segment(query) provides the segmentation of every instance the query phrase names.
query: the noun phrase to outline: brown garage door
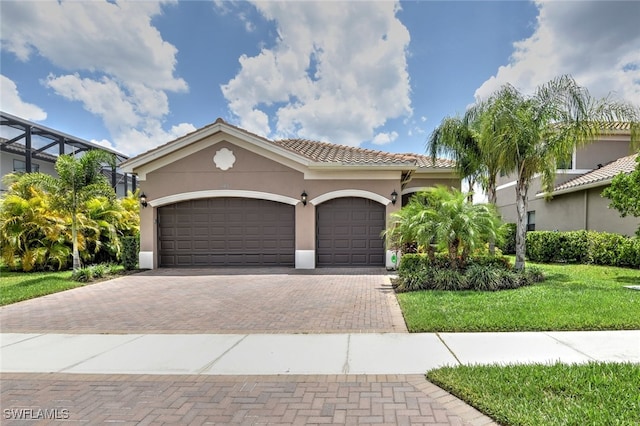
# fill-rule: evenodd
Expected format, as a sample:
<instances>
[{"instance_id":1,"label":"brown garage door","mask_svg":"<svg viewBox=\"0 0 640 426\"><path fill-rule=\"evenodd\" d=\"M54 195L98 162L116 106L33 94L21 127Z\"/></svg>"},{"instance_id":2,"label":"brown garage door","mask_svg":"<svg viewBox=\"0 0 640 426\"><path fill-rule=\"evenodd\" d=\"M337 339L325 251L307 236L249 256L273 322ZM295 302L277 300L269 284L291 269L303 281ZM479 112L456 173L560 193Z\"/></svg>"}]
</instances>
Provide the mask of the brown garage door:
<instances>
[{"instance_id":1,"label":"brown garage door","mask_svg":"<svg viewBox=\"0 0 640 426\"><path fill-rule=\"evenodd\" d=\"M265 200L238 198L213 198L187 201L161 207L158 211L159 255L159 265L166 267L213 266L294 266L295 250L295 215L294 206Z\"/></svg>"},{"instance_id":2,"label":"brown garage door","mask_svg":"<svg viewBox=\"0 0 640 426\"><path fill-rule=\"evenodd\" d=\"M385 257L384 244L381 234L385 226L385 206L369 199L349 197L351 198L337 198L318 205L316 209L316 221L317 231L316 235L317 247L317 267L330 266L384 266Z\"/></svg>"}]
</instances>

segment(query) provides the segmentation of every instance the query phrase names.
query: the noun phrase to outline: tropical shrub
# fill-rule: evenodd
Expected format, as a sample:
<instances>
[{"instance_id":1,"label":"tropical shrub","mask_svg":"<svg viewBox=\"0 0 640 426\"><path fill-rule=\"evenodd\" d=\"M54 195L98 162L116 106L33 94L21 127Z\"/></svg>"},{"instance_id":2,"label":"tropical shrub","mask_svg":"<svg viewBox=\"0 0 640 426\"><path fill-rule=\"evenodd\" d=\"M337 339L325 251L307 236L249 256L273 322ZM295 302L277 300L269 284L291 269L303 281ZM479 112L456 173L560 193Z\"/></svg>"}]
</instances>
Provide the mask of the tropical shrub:
<instances>
[{"instance_id":1,"label":"tropical shrub","mask_svg":"<svg viewBox=\"0 0 640 426\"><path fill-rule=\"evenodd\" d=\"M70 261L71 249L70 245L71 235L66 223L66 217L58 211L52 208L49 198L45 192L37 188L15 181L10 187L10 191L3 197L0 206L0 245L2 249L1 254L4 263L12 270L20 269L24 271L63 269L67 267Z\"/></svg>"},{"instance_id":2,"label":"tropical shrub","mask_svg":"<svg viewBox=\"0 0 640 426\"><path fill-rule=\"evenodd\" d=\"M71 264L73 247L73 220L70 212L59 207L59 200L50 192L54 187L50 185L42 185L40 181L48 181L53 177L36 173L19 175L8 175L6 182L10 188L0 201L0 237L1 255L4 262L10 269L28 271L58 269L65 269ZM119 262L122 255L121 237L135 235L139 232L139 210L136 194L129 193L127 197L120 199L98 195L77 205L75 216L77 248L81 259L86 263Z\"/></svg>"},{"instance_id":3,"label":"tropical shrub","mask_svg":"<svg viewBox=\"0 0 640 426\"><path fill-rule=\"evenodd\" d=\"M392 214L391 225L385 232L389 244L396 247L400 247L409 243L415 243L426 251L429 258L433 259L436 249L444 251L448 254L450 268L455 269L463 268L471 254L491 241L498 241L500 237L500 229L501 223L494 206L487 204L473 204L467 201L467 196L463 193L456 189L450 189L443 186L438 186L414 195L406 206L399 211Z\"/></svg>"},{"instance_id":4,"label":"tropical shrub","mask_svg":"<svg viewBox=\"0 0 640 426\"><path fill-rule=\"evenodd\" d=\"M514 271L508 258L501 256L487 256L471 257L464 268L456 269L451 269L448 254L435 254L432 258L424 254L406 254L402 257L398 271L398 279L396 285L396 291L401 292L421 290L467 290L490 291L513 289L543 281L544 277L540 270L534 267L529 267L522 272Z\"/></svg>"}]
</instances>

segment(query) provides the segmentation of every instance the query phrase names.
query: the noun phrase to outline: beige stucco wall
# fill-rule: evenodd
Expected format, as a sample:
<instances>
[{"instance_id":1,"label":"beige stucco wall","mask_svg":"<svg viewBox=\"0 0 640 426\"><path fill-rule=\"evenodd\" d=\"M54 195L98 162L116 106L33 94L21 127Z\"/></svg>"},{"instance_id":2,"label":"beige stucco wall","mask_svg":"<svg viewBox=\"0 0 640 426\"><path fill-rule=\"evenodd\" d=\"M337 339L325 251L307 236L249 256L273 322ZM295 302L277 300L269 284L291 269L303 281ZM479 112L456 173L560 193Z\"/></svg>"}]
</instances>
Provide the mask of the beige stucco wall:
<instances>
[{"instance_id":1,"label":"beige stucco wall","mask_svg":"<svg viewBox=\"0 0 640 426\"><path fill-rule=\"evenodd\" d=\"M299 202L295 205L296 229L296 250L315 250L315 239L316 199L336 191L347 191L351 194L367 194L390 200L392 191L401 192L401 171L343 170L307 170L307 175L312 178L305 178L305 172L285 165L288 160L279 158L272 153L262 155L226 140L204 148L195 153L168 163L156 170L146 173L146 179L138 184L151 204L158 199L196 191L254 191L288 197L298 201L303 190L308 194L308 202L306 206ZM141 252L157 252L157 207L150 206L141 210ZM214 163L213 158L221 148L226 148L233 152L236 159L232 167L225 171L218 169ZM459 179L420 179L420 186L432 186L436 183L459 187ZM400 196L396 205L385 201L387 217L400 208ZM154 253L153 266L157 268L157 259Z\"/></svg>"},{"instance_id":2,"label":"beige stucco wall","mask_svg":"<svg viewBox=\"0 0 640 426\"><path fill-rule=\"evenodd\" d=\"M600 195L605 187L599 187L576 192L558 195L549 201L539 198L529 200L527 210L536 212L536 230L556 230L560 231L581 230L590 230L615 233L632 236L640 223L640 219L632 217L621 218L617 210L608 208L609 200ZM507 222L516 222L516 211L515 204L505 205L500 209L503 220Z\"/></svg>"},{"instance_id":3,"label":"beige stucco wall","mask_svg":"<svg viewBox=\"0 0 640 426\"><path fill-rule=\"evenodd\" d=\"M599 141L587 145L579 149L576 154L576 164L575 168L580 169L596 169L598 164L604 165L610 162L631 154L630 149L630 137L623 138L611 136L603 136Z\"/></svg>"},{"instance_id":4,"label":"beige stucco wall","mask_svg":"<svg viewBox=\"0 0 640 426\"><path fill-rule=\"evenodd\" d=\"M406 185L402 192L406 194L419 191L425 188L441 185L452 188L461 189L461 181L459 178L451 177L447 178L441 177L429 177L429 175L424 175L417 174L417 176L410 180Z\"/></svg>"}]
</instances>

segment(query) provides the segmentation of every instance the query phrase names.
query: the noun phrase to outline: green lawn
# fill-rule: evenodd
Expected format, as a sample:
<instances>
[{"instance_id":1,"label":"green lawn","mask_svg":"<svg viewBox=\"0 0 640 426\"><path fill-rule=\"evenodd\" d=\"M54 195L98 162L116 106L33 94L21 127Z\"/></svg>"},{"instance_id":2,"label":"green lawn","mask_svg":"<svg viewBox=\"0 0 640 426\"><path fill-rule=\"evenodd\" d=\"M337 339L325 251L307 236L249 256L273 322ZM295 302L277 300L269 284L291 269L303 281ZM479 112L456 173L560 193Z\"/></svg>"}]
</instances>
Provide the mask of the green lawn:
<instances>
[{"instance_id":1,"label":"green lawn","mask_svg":"<svg viewBox=\"0 0 640 426\"><path fill-rule=\"evenodd\" d=\"M539 426L574 425L606 426L613 425L640 425L640 365L628 363L624 364L591 363L584 365L531 365L500 367L496 366L465 366L441 368L427 372L428 379L474 406L503 425Z\"/></svg>"},{"instance_id":2,"label":"green lawn","mask_svg":"<svg viewBox=\"0 0 640 426\"><path fill-rule=\"evenodd\" d=\"M0 306L49 294L81 286L84 283L76 282L71 280L72 271L48 272L35 272L31 273L17 272L9 272L4 269L0 271Z\"/></svg>"},{"instance_id":3,"label":"green lawn","mask_svg":"<svg viewBox=\"0 0 640 426\"><path fill-rule=\"evenodd\" d=\"M640 284L640 270L588 265L554 265L534 264L542 269L547 277L545 282L518 289L495 292L483 292L467 291L459 292L437 291L424 291L397 294L409 331L416 332L536 331L549 330L597 330L640 329L640 291L625 289L625 285Z\"/></svg>"}]
</instances>

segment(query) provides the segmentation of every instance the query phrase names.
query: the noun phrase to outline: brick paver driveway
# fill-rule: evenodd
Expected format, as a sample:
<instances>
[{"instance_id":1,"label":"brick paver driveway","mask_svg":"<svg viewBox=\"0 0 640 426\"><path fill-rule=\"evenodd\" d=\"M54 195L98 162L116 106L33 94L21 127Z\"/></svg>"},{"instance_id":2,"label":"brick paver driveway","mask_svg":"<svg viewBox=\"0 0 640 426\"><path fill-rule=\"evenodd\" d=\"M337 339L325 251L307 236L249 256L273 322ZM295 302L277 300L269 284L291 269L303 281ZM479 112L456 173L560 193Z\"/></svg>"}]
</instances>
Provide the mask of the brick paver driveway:
<instances>
[{"instance_id":1,"label":"brick paver driveway","mask_svg":"<svg viewBox=\"0 0 640 426\"><path fill-rule=\"evenodd\" d=\"M236 425L377 424L396 425L494 425L490 419L429 382L421 375L268 376L148 375L105 374L101 375L63 374L53 372L48 374L25 373L2 373L0 398L3 424L65 424L69 422L84 424L160 425L165 424L190 425L213 424ZM249 270L226 270L157 270L120 278L0 308L1 332L66 333L257 333L407 332L385 270L323 270L307 273L289 269Z\"/></svg>"},{"instance_id":2,"label":"brick paver driveway","mask_svg":"<svg viewBox=\"0 0 640 426\"><path fill-rule=\"evenodd\" d=\"M291 269L253 269L235 270L195 269L183 270L159 269L116 279L3 307L0 311L1 332L118 333L283 333L407 332L387 275L383 269L320 270L322 274L315 272L302 272Z\"/></svg>"}]
</instances>

